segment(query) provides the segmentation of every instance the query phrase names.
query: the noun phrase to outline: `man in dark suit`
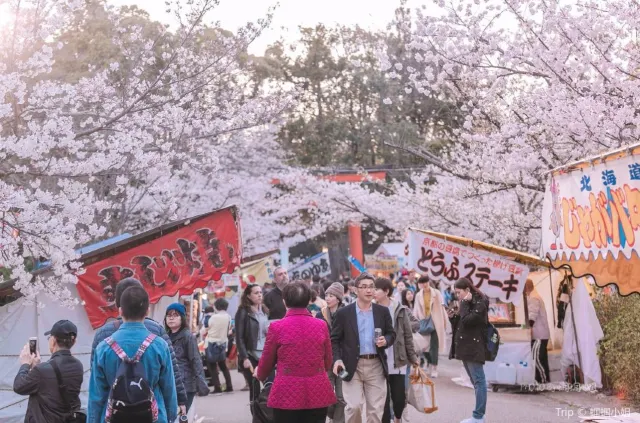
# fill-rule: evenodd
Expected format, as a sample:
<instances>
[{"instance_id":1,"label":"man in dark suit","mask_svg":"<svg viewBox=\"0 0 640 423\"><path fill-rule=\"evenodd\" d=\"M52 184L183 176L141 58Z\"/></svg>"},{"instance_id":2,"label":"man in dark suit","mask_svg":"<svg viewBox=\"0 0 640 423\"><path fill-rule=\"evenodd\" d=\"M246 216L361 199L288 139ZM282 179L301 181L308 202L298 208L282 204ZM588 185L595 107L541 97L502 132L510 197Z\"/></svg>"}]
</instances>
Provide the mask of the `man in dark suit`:
<instances>
[{"instance_id":1,"label":"man in dark suit","mask_svg":"<svg viewBox=\"0 0 640 423\"><path fill-rule=\"evenodd\" d=\"M338 376L344 369L348 375L343 377L343 392L345 403L345 423L362 423L362 409L365 408L366 423L381 423L387 392L386 378L388 373L387 360L385 349L391 346L395 340L395 334L389 309L372 303L375 289L374 277L363 272L355 281L357 292L357 300L352 304L337 310L331 334L334 363L333 371ZM374 336L376 329L380 329L380 336Z\"/></svg>"}]
</instances>

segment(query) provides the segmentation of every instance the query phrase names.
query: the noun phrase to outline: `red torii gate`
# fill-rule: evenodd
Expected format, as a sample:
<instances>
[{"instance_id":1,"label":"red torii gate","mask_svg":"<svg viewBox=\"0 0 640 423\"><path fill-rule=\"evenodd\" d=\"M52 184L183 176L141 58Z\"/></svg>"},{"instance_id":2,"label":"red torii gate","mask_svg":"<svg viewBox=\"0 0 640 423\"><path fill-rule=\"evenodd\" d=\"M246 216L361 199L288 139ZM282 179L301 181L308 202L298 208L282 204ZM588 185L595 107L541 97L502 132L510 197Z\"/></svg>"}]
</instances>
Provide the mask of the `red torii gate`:
<instances>
[{"instance_id":1,"label":"red torii gate","mask_svg":"<svg viewBox=\"0 0 640 423\"><path fill-rule=\"evenodd\" d=\"M380 181L386 180L387 175L387 171L376 171L374 170L365 174L356 172L344 172L326 175L317 175L318 178L334 182L343 183L361 183L369 180ZM350 222L348 226L349 248L352 256L357 259L360 263L364 263L364 258L362 240L362 235L361 224L357 222ZM358 276L360 272L351 264L351 273L352 277ZM281 181L277 179L273 179L272 183L277 185Z\"/></svg>"},{"instance_id":2,"label":"red torii gate","mask_svg":"<svg viewBox=\"0 0 640 423\"><path fill-rule=\"evenodd\" d=\"M345 183L361 183L368 180L381 181L386 180L387 175L386 171L372 171L365 175L360 173L350 172L328 175L319 176L319 178L334 182ZM364 265L364 259L362 239L362 231L361 224L357 222L349 222L348 227L349 247L351 255ZM360 272L352 265L350 265L352 277L357 277Z\"/></svg>"}]
</instances>

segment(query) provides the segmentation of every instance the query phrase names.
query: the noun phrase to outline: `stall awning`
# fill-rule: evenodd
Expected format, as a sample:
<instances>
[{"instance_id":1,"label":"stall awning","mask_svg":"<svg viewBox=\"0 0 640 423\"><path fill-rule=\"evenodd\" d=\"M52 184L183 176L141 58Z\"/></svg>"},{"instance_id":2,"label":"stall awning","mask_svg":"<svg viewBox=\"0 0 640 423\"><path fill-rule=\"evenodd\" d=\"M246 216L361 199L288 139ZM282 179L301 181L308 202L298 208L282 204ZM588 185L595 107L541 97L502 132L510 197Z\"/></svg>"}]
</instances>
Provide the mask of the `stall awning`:
<instances>
[{"instance_id":1,"label":"stall awning","mask_svg":"<svg viewBox=\"0 0 640 423\"><path fill-rule=\"evenodd\" d=\"M542 220L542 254L550 259L555 266L569 265L575 275L591 275L599 286L616 285L621 296L640 292L640 243L634 238L640 235L640 143L624 148L615 150L553 170L547 183Z\"/></svg>"},{"instance_id":2,"label":"stall awning","mask_svg":"<svg viewBox=\"0 0 640 423\"><path fill-rule=\"evenodd\" d=\"M161 297L188 294L197 288L204 288L212 281L220 281L224 274L231 274L240 266L242 257L237 209L234 206L191 218L171 223L92 252L83 256L84 272L78 275L77 289L93 328L101 326L108 318L116 317L118 312L115 303L115 289L118 282L127 277L133 277L141 281L148 293L152 304L157 303Z\"/></svg>"},{"instance_id":3,"label":"stall awning","mask_svg":"<svg viewBox=\"0 0 640 423\"><path fill-rule=\"evenodd\" d=\"M550 267L550 264L546 261L534 255L524 253L498 246L468 238L441 233L426 230L412 229L420 232L463 245L479 249L510 258L517 262L533 266Z\"/></svg>"},{"instance_id":4,"label":"stall awning","mask_svg":"<svg viewBox=\"0 0 640 423\"><path fill-rule=\"evenodd\" d=\"M462 278L467 278L490 298L497 298L504 302L517 304L522 297L527 276L530 270L528 266L549 266L549 264L537 257L471 239L424 230L409 228L405 244L406 266L432 279L450 285Z\"/></svg>"}]
</instances>

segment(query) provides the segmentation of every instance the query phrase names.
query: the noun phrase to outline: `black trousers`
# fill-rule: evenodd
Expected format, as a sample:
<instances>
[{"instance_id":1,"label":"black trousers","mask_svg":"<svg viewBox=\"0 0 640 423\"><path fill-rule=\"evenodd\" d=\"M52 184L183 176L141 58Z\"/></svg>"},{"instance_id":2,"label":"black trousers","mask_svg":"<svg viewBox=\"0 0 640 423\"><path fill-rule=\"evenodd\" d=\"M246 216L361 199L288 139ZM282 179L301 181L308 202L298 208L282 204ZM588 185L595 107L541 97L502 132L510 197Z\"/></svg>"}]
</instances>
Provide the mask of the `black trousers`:
<instances>
[{"instance_id":1,"label":"black trousers","mask_svg":"<svg viewBox=\"0 0 640 423\"><path fill-rule=\"evenodd\" d=\"M274 423L326 423L327 409L328 408L297 410L288 410L273 408L274 415Z\"/></svg>"},{"instance_id":2,"label":"black trousers","mask_svg":"<svg viewBox=\"0 0 640 423\"><path fill-rule=\"evenodd\" d=\"M532 357L536 372L536 381L539 383L550 383L550 374L548 358L548 353L547 349L548 345L548 338L543 340L532 340Z\"/></svg>"},{"instance_id":3,"label":"black trousers","mask_svg":"<svg viewBox=\"0 0 640 423\"><path fill-rule=\"evenodd\" d=\"M223 374L225 381L227 390L233 389L230 373L225 361L221 361L216 363L211 363L207 362L208 369L211 376L212 383L215 388L220 389L221 387L220 379L218 373L218 367Z\"/></svg>"},{"instance_id":4,"label":"black trousers","mask_svg":"<svg viewBox=\"0 0 640 423\"><path fill-rule=\"evenodd\" d=\"M387 395L382 422L387 423L393 421L391 413L391 403L393 406L393 413L396 418L400 419L406 406L406 388L405 381L406 375L404 374L400 375L392 374L387 377L388 385Z\"/></svg>"},{"instance_id":5,"label":"black trousers","mask_svg":"<svg viewBox=\"0 0 640 423\"><path fill-rule=\"evenodd\" d=\"M254 398L258 396L260 392L260 383L254 378L251 370L243 367L243 360L238 359L238 367L241 368L241 371L247 382L249 389L250 402L253 402ZM258 366L258 361L251 357L248 357L254 369Z\"/></svg>"}]
</instances>

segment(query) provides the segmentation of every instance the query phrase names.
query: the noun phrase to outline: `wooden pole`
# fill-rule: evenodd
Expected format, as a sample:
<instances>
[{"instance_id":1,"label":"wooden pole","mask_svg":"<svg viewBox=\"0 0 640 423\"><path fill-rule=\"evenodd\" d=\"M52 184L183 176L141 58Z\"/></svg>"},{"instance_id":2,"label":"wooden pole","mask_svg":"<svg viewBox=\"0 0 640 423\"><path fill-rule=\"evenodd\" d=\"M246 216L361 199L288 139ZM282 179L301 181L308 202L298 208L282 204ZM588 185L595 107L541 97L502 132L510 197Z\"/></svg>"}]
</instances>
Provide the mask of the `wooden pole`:
<instances>
[{"instance_id":1,"label":"wooden pole","mask_svg":"<svg viewBox=\"0 0 640 423\"><path fill-rule=\"evenodd\" d=\"M552 276L552 270L550 266L549 268L549 279L551 296L552 302L553 324L554 330L556 326L556 310L554 298L554 292Z\"/></svg>"}]
</instances>

